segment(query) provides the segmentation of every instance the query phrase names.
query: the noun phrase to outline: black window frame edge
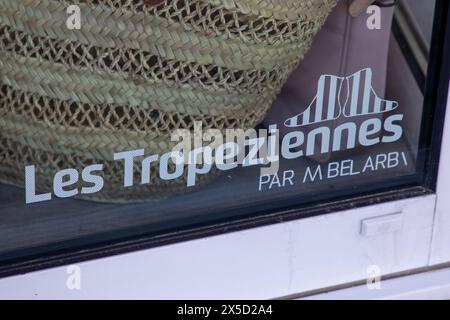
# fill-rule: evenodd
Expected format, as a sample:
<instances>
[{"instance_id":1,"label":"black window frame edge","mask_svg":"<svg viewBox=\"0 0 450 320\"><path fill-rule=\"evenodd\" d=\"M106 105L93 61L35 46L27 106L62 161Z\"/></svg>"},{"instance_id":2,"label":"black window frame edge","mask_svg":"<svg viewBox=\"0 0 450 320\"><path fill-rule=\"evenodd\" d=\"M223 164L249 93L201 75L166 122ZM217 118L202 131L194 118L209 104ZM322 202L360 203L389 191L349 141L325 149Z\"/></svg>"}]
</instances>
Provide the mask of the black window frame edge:
<instances>
[{"instance_id":1,"label":"black window frame edge","mask_svg":"<svg viewBox=\"0 0 450 320\"><path fill-rule=\"evenodd\" d=\"M326 201L307 206L302 205L285 209L262 212L255 216L226 221L208 225L198 225L174 232L154 235L141 235L108 242L82 246L76 249L55 250L49 253L29 257L0 263L0 278L66 265L157 247L169 244L258 227L315 216L387 202L431 194L435 193L438 171L441 145L443 132L450 75L450 30L448 20L450 16L450 3L446 0L437 0L434 19L434 23L424 101L424 105L430 105L429 112L423 114L420 142L421 146L431 146L418 154L419 162L423 163L424 173L421 185L414 184L382 190L335 201Z\"/></svg>"}]
</instances>

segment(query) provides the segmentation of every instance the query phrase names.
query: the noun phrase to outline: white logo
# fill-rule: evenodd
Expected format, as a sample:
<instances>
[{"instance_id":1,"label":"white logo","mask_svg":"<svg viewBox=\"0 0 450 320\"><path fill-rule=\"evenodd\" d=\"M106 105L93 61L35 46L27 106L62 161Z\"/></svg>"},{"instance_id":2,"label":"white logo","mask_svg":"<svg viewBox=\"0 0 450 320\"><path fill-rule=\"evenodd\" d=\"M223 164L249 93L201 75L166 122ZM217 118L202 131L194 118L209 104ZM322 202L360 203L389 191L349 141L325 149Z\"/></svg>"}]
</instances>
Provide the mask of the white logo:
<instances>
[{"instance_id":1,"label":"white logo","mask_svg":"<svg viewBox=\"0 0 450 320\"><path fill-rule=\"evenodd\" d=\"M293 117L286 120L285 126L290 127L299 127L308 125L337 119L342 116L349 118L365 115L378 114L392 111L398 107L398 102L382 99L377 95L372 87L372 69L366 68L346 77L340 77L333 75L322 75L319 79L317 87L317 94L307 109L301 113Z\"/></svg>"},{"instance_id":2,"label":"white logo","mask_svg":"<svg viewBox=\"0 0 450 320\"><path fill-rule=\"evenodd\" d=\"M66 27L70 30L80 30L81 28L81 11L79 6L77 5L70 5L67 9L67 15L69 15L69 16L66 21Z\"/></svg>"},{"instance_id":3,"label":"white logo","mask_svg":"<svg viewBox=\"0 0 450 320\"><path fill-rule=\"evenodd\" d=\"M370 290L380 290L381 288L381 269L379 266L375 265L369 265L366 271L368 276L367 283L367 288Z\"/></svg>"},{"instance_id":4,"label":"white logo","mask_svg":"<svg viewBox=\"0 0 450 320\"><path fill-rule=\"evenodd\" d=\"M66 272L69 276L67 277L66 286L69 290L81 290L81 268L76 265L72 265L67 267Z\"/></svg>"},{"instance_id":5,"label":"white logo","mask_svg":"<svg viewBox=\"0 0 450 320\"><path fill-rule=\"evenodd\" d=\"M261 166L260 182L278 185L292 185L293 173L289 171L284 172L281 180L274 176L279 170L280 157L288 160L352 149L359 145L367 147L387 143L393 143L402 137L403 129L400 123L404 114L392 114L385 117L369 116L391 112L399 106L397 102L380 98L372 88L372 70L367 68L345 77L330 75L323 75L318 79L317 93L310 105L301 113L286 120L285 126L300 129L289 132L280 139L277 125L270 125L268 129L227 129L225 134L217 129L202 130L202 121L194 122L194 130L180 129L172 133L171 141L179 143L172 150L162 155L156 154L146 155L144 149L132 150L115 153L113 157L115 161L122 161L124 166L123 179L123 187L130 187L138 183L142 185L151 184L151 170L155 169L154 163L159 163L159 178L163 180L175 180L187 172L186 187L196 186L198 176L208 174L214 167L221 171L231 170L237 167ZM80 193L95 193L103 188L104 182L100 174L103 169L101 164L95 164L83 169L81 178L82 182L92 182L95 186L78 188L80 178L77 170L69 168L56 173L54 178L53 191L59 197L72 197ZM27 166L25 170L26 196L26 203L46 201L51 199L51 193L35 195L35 166ZM305 177L313 179L317 176L322 179L320 168L313 172L308 166ZM141 173L140 181L135 181L135 169L136 161L140 161ZM345 120L329 127L326 123L340 118ZM316 127L307 126L320 123L325 125ZM351 121L360 116L366 116L358 121ZM67 189L71 184L72 190Z\"/></svg>"},{"instance_id":6,"label":"white logo","mask_svg":"<svg viewBox=\"0 0 450 320\"><path fill-rule=\"evenodd\" d=\"M381 10L379 6L375 5L372 5L367 8L366 12L369 16L366 22L366 25L369 30L380 30L381 28Z\"/></svg>"}]
</instances>

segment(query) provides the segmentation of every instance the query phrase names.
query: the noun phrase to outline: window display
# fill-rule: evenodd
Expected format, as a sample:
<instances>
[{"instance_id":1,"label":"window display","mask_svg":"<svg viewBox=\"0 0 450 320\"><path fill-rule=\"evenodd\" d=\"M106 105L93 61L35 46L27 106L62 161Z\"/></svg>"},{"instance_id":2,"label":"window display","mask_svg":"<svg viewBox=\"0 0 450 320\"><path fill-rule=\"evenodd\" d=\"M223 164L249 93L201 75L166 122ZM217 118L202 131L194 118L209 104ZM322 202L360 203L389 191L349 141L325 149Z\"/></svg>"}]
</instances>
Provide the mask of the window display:
<instances>
[{"instance_id":1,"label":"window display","mask_svg":"<svg viewBox=\"0 0 450 320\"><path fill-rule=\"evenodd\" d=\"M156 236L268 214L276 214L288 208L302 208L403 187L423 185L429 127L424 124L424 115L435 107L423 99L428 58L422 62L416 48L422 48L428 56L435 1L427 1L428 19L417 20L412 12L418 8L415 1L377 1L315 0L311 1L193 0L143 1L138 0L0 0L0 265L36 257L136 239L142 236ZM430 61L430 68L436 68L438 61ZM408 24L401 23L406 15Z\"/></svg>"}]
</instances>

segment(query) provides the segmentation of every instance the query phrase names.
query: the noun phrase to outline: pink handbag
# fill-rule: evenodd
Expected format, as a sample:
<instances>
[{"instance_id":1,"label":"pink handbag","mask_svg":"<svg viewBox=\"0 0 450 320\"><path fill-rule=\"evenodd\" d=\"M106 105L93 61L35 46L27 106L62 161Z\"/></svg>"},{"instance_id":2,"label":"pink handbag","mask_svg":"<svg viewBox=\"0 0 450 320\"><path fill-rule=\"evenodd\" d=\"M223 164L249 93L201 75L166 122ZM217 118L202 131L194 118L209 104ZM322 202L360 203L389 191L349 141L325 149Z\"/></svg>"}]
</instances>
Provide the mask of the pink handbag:
<instances>
[{"instance_id":1,"label":"pink handbag","mask_svg":"<svg viewBox=\"0 0 450 320\"><path fill-rule=\"evenodd\" d=\"M322 29L315 38L312 46L301 64L291 75L263 122L264 125L277 124L281 138L287 133L293 130L298 130L305 126L313 127L328 120L327 126L334 128L346 120L340 113L344 113L348 116L356 115L353 121L362 122L367 118L362 115L364 107L352 100L352 92L358 91L359 99L368 99L366 106L368 113L378 108L377 117L383 117L383 111L389 111L396 107L395 103L381 98L385 95L387 63L390 36L394 7L381 7L381 29L369 30L366 23L369 16L365 12L355 18L348 14L348 7L352 1L340 0ZM328 161L332 153L313 155L315 161ZM335 90L337 101L331 102L330 90ZM318 93L320 85L326 94L320 97ZM366 87L370 81L370 88Z\"/></svg>"}]
</instances>

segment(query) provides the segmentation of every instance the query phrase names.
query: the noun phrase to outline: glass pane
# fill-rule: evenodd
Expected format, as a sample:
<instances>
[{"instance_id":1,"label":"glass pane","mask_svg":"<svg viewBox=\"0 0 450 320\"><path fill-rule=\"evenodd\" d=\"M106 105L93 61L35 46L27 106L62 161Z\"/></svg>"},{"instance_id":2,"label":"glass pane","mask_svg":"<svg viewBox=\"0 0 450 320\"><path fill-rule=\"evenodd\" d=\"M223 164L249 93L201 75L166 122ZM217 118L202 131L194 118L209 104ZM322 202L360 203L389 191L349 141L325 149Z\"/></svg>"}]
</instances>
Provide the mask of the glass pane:
<instances>
[{"instance_id":1,"label":"glass pane","mask_svg":"<svg viewBox=\"0 0 450 320\"><path fill-rule=\"evenodd\" d=\"M22 0L0 1L0 261L5 262L38 254L154 234L159 234L297 207L423 183L423 162L418 155L428 147L421 142L422 114L432 106L424 105L424 90L435 1L378 1L369 7L359 8L352 1L314 0L305 2L287 1L285 7L267 9L260 1L239 7L240 1L168 0L148 6L143 0L112 1L54 0L35 1L34 10L26 10Z\"/></svg>"}]
</instances>

